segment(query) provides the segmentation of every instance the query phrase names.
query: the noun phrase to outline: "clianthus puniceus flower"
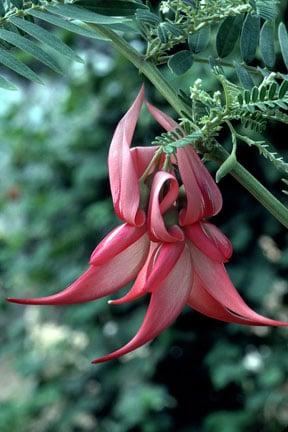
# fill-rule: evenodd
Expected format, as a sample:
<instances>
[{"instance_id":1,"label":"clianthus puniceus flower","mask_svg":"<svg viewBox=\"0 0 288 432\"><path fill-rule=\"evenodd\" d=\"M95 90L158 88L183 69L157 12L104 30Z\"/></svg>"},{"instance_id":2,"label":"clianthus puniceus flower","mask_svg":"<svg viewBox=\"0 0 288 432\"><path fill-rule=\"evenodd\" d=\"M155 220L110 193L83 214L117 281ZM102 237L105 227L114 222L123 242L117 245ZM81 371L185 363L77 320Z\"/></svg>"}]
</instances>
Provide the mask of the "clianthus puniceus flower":
<instances>
[{"instance_id":1,"label":"clianthus puniceus flower","mask_svg":"<svg viewBox=\"0 0 288 432\"><path fill-rule=\"evenodd\" d=\"M116 214L124 223L113 230L105 237L92 253L90 260L90 267L73 283L63 291L47 297L21 299L9 298L11 302L35 305L64 305L92 301L115 293L130 282L135 281L129 292L121 298L109 301L113 305L132 301L146 294L150 294L150 302L143 323L134 338L124 346L116 351L95 360L94 364L117 358L134 350L155 338L174 321L186 305L210 317L227 322L250 325L286 326L287 323L266 318L253 311L243 300L232 283L225 269L224 263L228 261L232 253L232 245L225 235L215 226L206 220L219 212L222 206L222 197L218 187L192 146L177 149L176 154L171 157L164 154L159 147L131 147L134 132L141 108L144 102L144 88L142 87L134 103L118 124L111 143L108 160L110 183L113 202ZM176 122L151 104L147 103L148 110L167 132L178 126Z\"/></svg>"}]
</instances>

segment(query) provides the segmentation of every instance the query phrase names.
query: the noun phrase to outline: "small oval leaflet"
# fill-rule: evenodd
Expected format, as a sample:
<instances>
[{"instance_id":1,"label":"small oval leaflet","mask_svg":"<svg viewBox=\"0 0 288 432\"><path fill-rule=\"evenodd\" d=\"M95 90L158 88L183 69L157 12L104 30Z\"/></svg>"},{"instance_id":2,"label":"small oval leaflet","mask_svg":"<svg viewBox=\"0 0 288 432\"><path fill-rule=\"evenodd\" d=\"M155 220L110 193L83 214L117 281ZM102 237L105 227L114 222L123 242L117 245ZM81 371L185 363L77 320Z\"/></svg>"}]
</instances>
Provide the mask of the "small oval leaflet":
<instances>
[{"instance_id":1,"label":"small oval leaflet","mask_svg":"<svg viewBox=\"0 0 288 432\"><path fill-rule=\"evenodd\" d=\"M196 54L197 54L203 51L208 46L210 38L210 26L205 26L196 32L190 35L189 34L188 42L190 50Z\"/></svg>"},{"instance_id":2,"label":"small oval leaflet","mask_svg":"<svg viewBox=\"0 0 288 432\"><path fill-rule=\"evenodd\" d=\"M244 88L248 89L252 89L253 85L254 87L254 82L251 76L245 67L234 61L234 65L237 76L240 82Z\"/></svg>"},{"instance_id":3,"label":"small oval leaflet","mask_svg":"<svg viewBox=\"0 0 288 432\"><path fill-rule=\"evenodd\" d=\"M260 30L260 18L255 15L248 14L245 19L242 29L240 41L240 45L241 53L243 59L246 63L250 63L255 57L256 50L258 45Z\"/></svg>"},{"instance_id":4,"label":"small oval leaflet","mask_svg":"<svg viewBox=\"0 0 288 432\"><path fill-rule=\"evenodd\" d=\"M274 38L274 25L272 22L266 21L263 26L260 33L260 50L262 57L263 60L265 64L268 68L272 68L274 66L276 59L275 53Z\"/></svg>"},{"instance_id":5,"label":"small oval leaflet","mask_svg":"<svg viewBox=\"0 0 288 432\"><path fill-rule=\"evenodd\" d=\"M170 58L168 62L168 66L171 71L177 75L181 75L188 71L192 66L193 64L193 57L191 52L187 50L182 50L184 51L180 51L171 57Z\"/></svg>"},{"instance_id":6,"label":"small oval leaflet","mask_svg":"<svg viewBox=\"0 0 288 432\"><path fill-rule=\"evenodd\" d=\"M220 26L216 38L216 47L218 55L220 58L228 56L232 51L238 39L242 24L244 18L240 15L227 17Z\"/></svg>"},{"instance_id":7,"label":"small oval leaflet","mask_svg":"<svg viewBox=\"0 0 288 432\"><path fill-rule=\"evenodd\" d=\"M283 22L282 21L279 25L278 30L278 34L279 42L281 50L282 57L287 69L288 69L288 36L286 28Z\"/></svg>"}]
</instances>

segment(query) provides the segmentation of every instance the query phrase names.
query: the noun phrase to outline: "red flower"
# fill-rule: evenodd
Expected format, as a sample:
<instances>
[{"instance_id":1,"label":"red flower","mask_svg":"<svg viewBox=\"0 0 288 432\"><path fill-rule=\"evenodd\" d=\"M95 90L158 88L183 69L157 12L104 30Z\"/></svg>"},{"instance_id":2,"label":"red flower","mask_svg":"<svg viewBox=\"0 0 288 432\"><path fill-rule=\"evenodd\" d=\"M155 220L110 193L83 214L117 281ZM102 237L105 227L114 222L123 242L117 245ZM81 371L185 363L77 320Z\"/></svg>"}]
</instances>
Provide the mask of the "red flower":
<instances>
[{"instance_id":1,"label":"red flower","mask_svg":"<svg viewBox=\"0 0 288 432\"><path fill-rule=\"evenodd\" d=\"M272 320L257 314L246 305L231 282L224 266L232 254L232 245L223 233L205 219L218 213L222 206L222 198L219 189L192 146L178 149L174 158L168 162L164 172L163 158L156 147L142 148L138 147L130 149L134 131L143 101L144 95L142 88L133 105L119 123L114 134L109 154L109 173L113 202L117 215L126 222L108 234L96 248L91 256L89 269L65 290L52 296L33 299L8 299L13 302L27 304L69 304L90 301L115 293L129 282L135 280L131 290L123 297L109 302L115 304L128 302L149 293L151 298L143 323L135 337L126 345L119 350L93 361L97 363L116 358L132 351L155 338L176 319L186 304L209 317L228 322L241 324L283 326L288 323ZM169 117L148 103L148 109L160 124L168 131L174 128L178 125ZM184 199L179 191L180 185L184 190ZM182 178L179 185L176 174ZM150 191L148 200L145 192Z\"/></svg>"}]
</instances>

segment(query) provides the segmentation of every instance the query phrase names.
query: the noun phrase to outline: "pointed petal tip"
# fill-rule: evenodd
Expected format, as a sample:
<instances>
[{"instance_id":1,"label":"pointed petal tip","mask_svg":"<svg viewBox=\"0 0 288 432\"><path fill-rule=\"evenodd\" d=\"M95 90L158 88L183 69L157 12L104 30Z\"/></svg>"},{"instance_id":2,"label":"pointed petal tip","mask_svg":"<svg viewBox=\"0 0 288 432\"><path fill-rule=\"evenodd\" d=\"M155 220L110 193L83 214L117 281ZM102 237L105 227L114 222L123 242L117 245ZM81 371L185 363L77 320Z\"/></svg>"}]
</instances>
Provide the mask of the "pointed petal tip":
<instances>
[{"instance_id":1,"label":"pointed petal tip","mask_svg":"<svg viewBox=\"0 0 288 432\"><path fill-rule=\"evenodd\" d=\"M56 298L54 298L54 295L49 297L35 298L20 299L16 298L9 298L6 300L12 303L27 305L62 305L67 304Z\"/></svg>"},{"instance_id":2,"label":"pointed petal tip","mask_svg":"<svg viewBox=\"0 0 288 432\"><path fill-rule=\"evenodd\" d=\"M32 302L36 301L36 299L23 299L19 298L21 299L14 297L6 297L6 301L10 302L8 303L25 304L31 305L33 304L37 304Z\"/></svg>"},{"instance_id":3,"label":"pointed petal tip","mask_svg":"<svg viewBox=\"0 0 288 432\"><path fill-rule=\"evenodd\" d=\"M119 298L121 299L109 300L108 303L110 305L118 305L124 303L123 300L123 298Z\"/></svg>"},{"instance_id":4,"label":"pointed petal tip","mask_svg":"<svg viewBox=\"0 0 288 432\"><path fill-rule=\"evenodd\" d=\"M133 351L139 347L128 349L130 350L126 350L122 349L125 347L123 347L113 352L97 358L91 361L91 364L98 364L103 363L109 361L118 359L128 354L132 351Z\"/></svg>"},{"instance_id":5,"label":"pointed petal tip","mask_svg":"<svg viewBox=\"0 0 288 432\"><path fill-rule=\"evenodd\" d=\"M92 360L91 363L93 365L94 365L98 364L103 363L109 359L106 360L106 357L100 357L100 358Z\"/></svg>"},{"instance_id":6,"label":"pointed petal tip","mask_svg":"<svg viewBox=\"0 0 288 432\"><path fill-rule=\"evenodd\" d=\"M117 305L118 305L131 302L137 299L141 296L141 293L134 293L134 292L130 290L122 297L117 299L111 300L108 301L108 304Z\"/></svg>"},{"instance_id":7,"label":"pointed petal tip","mask_svg":"<svg viewBox=\"0 0 288 432\"><path fill-rule=\"evenodd\" d=\"M13 303L20 304L24 303L22 302L25 301L25 299L20 299L11 297L7 297L5 300L8 302Z\"/></svg>"}]
</instances>

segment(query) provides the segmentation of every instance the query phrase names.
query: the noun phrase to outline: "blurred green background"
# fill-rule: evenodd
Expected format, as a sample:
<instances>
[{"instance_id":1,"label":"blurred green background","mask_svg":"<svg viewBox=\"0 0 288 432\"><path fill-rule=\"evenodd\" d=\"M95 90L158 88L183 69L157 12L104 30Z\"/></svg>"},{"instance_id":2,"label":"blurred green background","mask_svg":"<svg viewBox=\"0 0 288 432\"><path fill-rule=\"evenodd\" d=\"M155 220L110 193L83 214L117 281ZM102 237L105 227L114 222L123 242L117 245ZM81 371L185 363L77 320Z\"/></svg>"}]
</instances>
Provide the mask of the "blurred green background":
<instances>
[{"instance_id":1,"label":"blurred green background","mask_svg":"<svg viewBox=\"0 0 288 432\"><path fill-rule=\"evenodd\" d=\"M141 84L141 78L135 69L103 42L91 43L78 38L69 40L86 61L85 65L71 64L65 78L46 76L46 87L22 84L19 92L1 91L0 116L0 283L1 287L0 342L0 432L137 432L240 432L244 431L283 432L288 424L288 330L222 324L207 318L187 308L174 325L151 344L119 360L96 366L89 364L91 360L124 344L135 334L143 316L148 298L131 305L109 307L105 299L87 304L65 307L27 307L5 303L5 296L40 296L63 289L86 268L90 253L103 236L118 223L113 213L108 182L106 160L110 141L117 122L131 103ZM224 197L223 211L214 220L233 241L234 254L228 268L233 281L247 302L259 312L275 318L287 319L288 291L287 287L288 237L284 229L243 189L229 176L219 184ZM259 178L281 197L280 175L253 151L239 148L239 158ZM155 135L162 132L143 109L135 137L135 145L149 144ZM268 129L268 137L284 155L288 156L286 141L287 130L275 124ZM178 81L185 87L199 77L208 77L204 66L194 68ZM170 110L147 83L148 97L162 109ZM212 90L216 84L207 78L205 82Z\"/></svg>"}]
</instances>

